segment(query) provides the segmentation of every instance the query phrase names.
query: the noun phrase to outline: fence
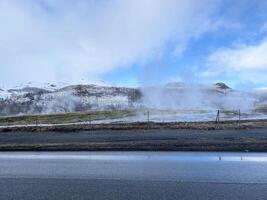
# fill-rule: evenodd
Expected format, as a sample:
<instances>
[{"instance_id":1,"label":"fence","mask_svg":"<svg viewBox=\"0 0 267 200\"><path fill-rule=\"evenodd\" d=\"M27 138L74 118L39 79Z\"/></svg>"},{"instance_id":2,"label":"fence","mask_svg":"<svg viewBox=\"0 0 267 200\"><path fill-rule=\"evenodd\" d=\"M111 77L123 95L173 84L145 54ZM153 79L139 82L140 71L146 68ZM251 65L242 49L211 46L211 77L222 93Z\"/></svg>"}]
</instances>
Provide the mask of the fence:
<instances>
[{"instance_id":1,"label":"fence","mask_svg":"<svg viewBox=\"0 0 267 200\"><path fill-rule=\"evenodd\" d=\"M0 118L0 126L25 125L39 126L52 124L56 125L73 124L89 124L114 123L127 123L142 122L146 122L150 125L150 122L159 122L163 123L172 122L194 122L199 121L221 123L228 120L240 122L242 120L251 119L247 111L243 111L241 117L241 110L222 110L224 109L216 110L203 111L197 110L156 110L151 109L147 110L143 109L141 110L137 110L133 112L122 112L117 115L113 115L112 111L108 116L105 112L96 113L98 112L90 113L68 113L62 114L40 115L20 116L12 117Z\"/></svg>"},{"instance_id":2,"label":"fence","mask_svg":"<svg viewBox=\"0 0 267 200\"><path fill-rule=\"evenodd\" d=\"M241 110L239 109L236 111L229 111L225 110L227 111L224 110L224 112L231 112L235 114L238 119L238 122L240 122L241 118ZM220 110L217 110L217 112L215 120L216 123L219 123L221 118L220 116L221 112ZM234 119L234 117L231 118Z\"/></svg>"}]
</instances>

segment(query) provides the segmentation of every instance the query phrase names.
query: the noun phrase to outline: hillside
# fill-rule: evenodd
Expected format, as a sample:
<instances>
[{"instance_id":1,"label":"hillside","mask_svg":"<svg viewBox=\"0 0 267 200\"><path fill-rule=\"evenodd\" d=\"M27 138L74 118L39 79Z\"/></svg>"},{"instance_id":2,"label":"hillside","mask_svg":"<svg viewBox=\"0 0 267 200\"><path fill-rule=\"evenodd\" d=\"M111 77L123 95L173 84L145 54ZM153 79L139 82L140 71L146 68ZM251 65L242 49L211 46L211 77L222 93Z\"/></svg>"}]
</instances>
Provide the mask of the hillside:
<instances>
[{"instance_id":1,"label":"hillside","mask_svg":"<svg viewBox=\"0 0 267 200\"><path fill-rule=\"evenodd\" d=\"M46 84L41 86L27 85L23 85L13 88L0 88L0 116L12 115L35 114L49 114L54 113L77 112L95 111L132 109L137 108L147 109L168 110L174 111L181 110L197 110L202 111L222 109L223 110L253 110L257 108L265 108L265 94L257 94L238 91L231 88L224 83L218 83L210 85L198 84L189 84L178 82L174 82L160 86L156 86L136 88L108 86L103 86L92 84L85 84L71 85L63 84L59 85L53 84Z\"/></svg>"},{"instance_id":2,"label":"hillside","mask_svg":"<svg viewBox=\"0 0 267 200\"><path fill-rule=\"evenodd\" d=\"M103 110L122 109L134 106L141 97L139 90L131 88L121 87L111 87L92 85L71 85L58 89L52 89L32 87L28 87L4 90L0 91L0 115L34 114L47 113L56 113L80 111L99 110Z\"/></svg>"}]
</instances>

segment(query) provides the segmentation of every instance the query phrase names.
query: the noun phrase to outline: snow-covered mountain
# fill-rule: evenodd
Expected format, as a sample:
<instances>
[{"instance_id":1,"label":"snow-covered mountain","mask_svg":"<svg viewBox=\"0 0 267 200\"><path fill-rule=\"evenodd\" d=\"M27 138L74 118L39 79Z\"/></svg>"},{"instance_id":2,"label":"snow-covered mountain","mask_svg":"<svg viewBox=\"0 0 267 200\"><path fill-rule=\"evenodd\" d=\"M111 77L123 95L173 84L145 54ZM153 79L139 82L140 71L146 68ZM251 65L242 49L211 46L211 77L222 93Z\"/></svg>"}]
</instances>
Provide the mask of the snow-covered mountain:
<instances>
[{"instance_id":1,"label":"snow-covered mountain","mask_svg":"<svg viewBox=\"0 0 267 200\"><path fill-rule=\"evenodd\" d=\"M65 83L58 83L54 84L48 83L42 84L38 84L29 83L17 86L10 89L0 86L0 115L13 115L24 114L47 113L70 112L78 111L101 110L123 109L141 107L159 109L168 109L203 110L226 109L253 109L255 105L262 101L262 95L257 95L250 93L242 92L232 89L223 83L218 83L210 85L193 84L193 85L178 82L176 83L171 83L161 86L134 88L110 86L107 85L103 86L92 84L85 84L69 85Z\"/></svg>"},{"instance_id":2,"label":"snow-covered mountain","mask_svg":"<svg viewBox=\"0 0 267 200\"><path fill-rule=\"evenodd\" d=\"M18 87L10 89L0 89L0 115L32 114L35 113L48 113L69 112L78 111L99 110L122 109L135 106L135 105L141 97L141 95L138 89L121 87L89 85L69 85L61 88L53 84L49 84L42 88L30 86L20 88Z\"/></svg>"}]
</instances>

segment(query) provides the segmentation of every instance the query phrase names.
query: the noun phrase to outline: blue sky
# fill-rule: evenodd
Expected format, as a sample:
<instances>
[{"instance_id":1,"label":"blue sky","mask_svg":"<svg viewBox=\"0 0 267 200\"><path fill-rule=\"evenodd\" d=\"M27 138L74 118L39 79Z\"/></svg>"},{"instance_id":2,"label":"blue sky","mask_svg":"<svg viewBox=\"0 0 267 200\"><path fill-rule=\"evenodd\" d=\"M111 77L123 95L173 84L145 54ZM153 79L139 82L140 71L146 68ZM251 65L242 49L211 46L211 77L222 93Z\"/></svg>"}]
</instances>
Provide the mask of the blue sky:
<instances>
[{"instance_id":1,"label":"blue sky","mask_svg":"<svg viewBox=\"0 0 267 200\"><path fill-rule=\"evenodd\" d=\"M242 45L254 46L260 45L267 35L267 27L263 27L267 25L267 14L267 1L222 1L222 4L215 16L219 18L221 17L225 19L229 25L228 27L219 28L218 30L205 33L200 37L189 41L186 48L183 52L182 55L176 56L171 55L173 49L170 47L165 49L165 55L163 58L154 60L144 66L140 65L135 65L122 69L118 69L104 75L103 78L109 81L121 84L131 84L136 85L148 82L150 84L164 83L170 81L192 81L208 83L211 82L223 81L233 86L244 90L263 87L267 87L267 73L264 72L264 76L266 76L266 80L260 81L252 81L253 75L248 79L240 77L234 71L231 75L220 74L209 77L203 77L198 74L200 74L207 69L206 64L208 56L217 50L223 48L231 48L235 49L235 46ZM267 50L266 52L266 60L267 58Z\"/></svg>"},{"instance_id":2,"label":"blue sky","mask_svg":"<svg viewBox=\"0 0 267 200\"><path fill-rule=\"evenodd\" d=\"M141 85L162 84L172 81L211 83L221 81L228 83L232 87L245 90L267 87L267 0L252 0L161 0L67 0L23 0L1 0L0 5L0 85L9 85L31 81L36 82L66 82L77 83L82 79L91 82L102 80L116 85L137 86Z\"/></svg>"}]
</instances>

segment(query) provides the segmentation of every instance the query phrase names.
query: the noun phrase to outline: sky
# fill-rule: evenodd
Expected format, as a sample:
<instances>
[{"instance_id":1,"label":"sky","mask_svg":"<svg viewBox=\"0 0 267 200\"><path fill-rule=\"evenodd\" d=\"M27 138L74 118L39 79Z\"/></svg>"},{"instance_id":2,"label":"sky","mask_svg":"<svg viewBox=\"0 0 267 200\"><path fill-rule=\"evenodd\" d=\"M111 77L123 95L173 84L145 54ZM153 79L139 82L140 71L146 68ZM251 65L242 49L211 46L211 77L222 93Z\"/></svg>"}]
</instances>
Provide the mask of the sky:
<instances>
[{"instance_id":1,"label":"sky","mask_svg":"<svg viewBox=\"0 0 267 200\"><path fill-rule=\"evenodd\" d=\"M19 83L36 82L47 82L54 83L59 82L78 83L82 80L88 83L102 81L116 85L135 86L161 84L169 82L186 82L205 83L224 82L237 89L248 90L267 87L267 0L157 0L0 0L0 85L12 86Z\"/></svg>"}]
</instances>

